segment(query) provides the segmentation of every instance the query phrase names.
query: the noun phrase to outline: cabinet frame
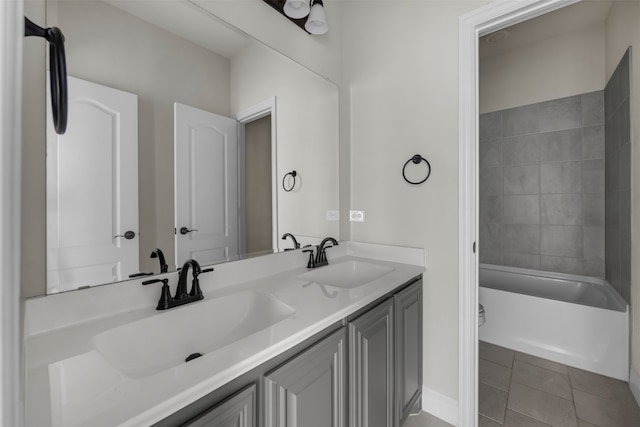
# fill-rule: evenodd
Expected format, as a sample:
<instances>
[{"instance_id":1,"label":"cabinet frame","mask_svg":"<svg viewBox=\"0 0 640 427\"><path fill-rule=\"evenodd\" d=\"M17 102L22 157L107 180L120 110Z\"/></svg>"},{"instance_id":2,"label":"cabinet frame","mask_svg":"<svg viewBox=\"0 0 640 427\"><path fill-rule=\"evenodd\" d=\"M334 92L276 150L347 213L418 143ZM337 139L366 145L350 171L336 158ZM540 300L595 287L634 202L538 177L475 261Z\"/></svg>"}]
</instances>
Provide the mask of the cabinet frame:
<instances>
[{"instance_id":1,"label":"cabinet frame","mask_svg":"<svg viewBox=\"0 0 640 427\"><path fill-rule=\"evenodd\" d=\"M396 382L395 386L396 394L396 427L400 427L410 414L419 411L421 407L423 372L423 303L422 280L418 280L394 295L395 344L396 354L395 373ZM409 369L417 370L417 386L409 396L405 395L405 381ZM416 366L406 366L405 354L411 348L408 339L417 339L417 358L415 362ZM417 319L417 330L410 330L407 319L412 308L416 309Z\"/></svg>"},{"instance_id":2,"label":"cabinet frame","mask_svg":"<svg viewBox=\"0 0 640 427\"><path fill-rule=\"evenodd\" d=\"M370 361L376 357L384 357L385 370L384 379L387 385L385 402L386 408L386 420L385 425L389 427L394 426L395 412L394 390L395 386L394 375L394 352L393 301L390 297L350 322L348 326L349 330L349 427L368 427L372 421L369 420L369 403L368 386L371 379L369 369ZM369 338L380 332L381 329L385 335L386 347L383 354L372 352L369 346Z\"/></svg>"}]
</instances>

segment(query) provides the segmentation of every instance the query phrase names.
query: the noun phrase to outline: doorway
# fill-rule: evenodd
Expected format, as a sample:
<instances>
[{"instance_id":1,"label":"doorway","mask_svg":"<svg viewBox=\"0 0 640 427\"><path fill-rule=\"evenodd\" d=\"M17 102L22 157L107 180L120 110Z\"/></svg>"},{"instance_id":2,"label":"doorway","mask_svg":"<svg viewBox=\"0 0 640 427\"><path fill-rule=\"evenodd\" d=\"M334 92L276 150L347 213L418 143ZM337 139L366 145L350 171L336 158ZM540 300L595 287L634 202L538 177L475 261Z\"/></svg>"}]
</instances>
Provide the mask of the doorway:
<instances>
[{"instance_id":1,"label":"doorway","mask_svg":"<svg viewBox=\"0 0 640 427\"><path fill-rule=\"evenodd\" d=\"M240 112L235 116L238 122L239 148L238 162L239 170L239 242L240 252L250 257L258 255L278 252L279 237L278 214L277 159L277 121L276 96Z\"/></svg>"},{"instance_id":2,"label":"doorway","mask_svg":"<svg viewBox=\"0 0 640 427\"><path fill-rule=\"evenodd\" d=\"M478 259L476 248L478 237L478 97L479 82L478 38L509 26L522 22L575 3L575 0L550 0L544 1L519 0L515 1L494 3L460 17L459 108L459 278L459 342L458 425L476 427L478 422L478 290Z\"/></svg>"},{"instance_id":3,"label":"doorway","mask_svg":"<svg viewBox=\"0 0 640 427\"><path fill-rule=\"evenodd\" d=\"M244 153L244 193L245 197L244 204L244 243L248 257L257 256L274 252L273 244L272 215L271 203L272 197L271 154L271 114L245 124Z\"/></svg>"}]
</instances>

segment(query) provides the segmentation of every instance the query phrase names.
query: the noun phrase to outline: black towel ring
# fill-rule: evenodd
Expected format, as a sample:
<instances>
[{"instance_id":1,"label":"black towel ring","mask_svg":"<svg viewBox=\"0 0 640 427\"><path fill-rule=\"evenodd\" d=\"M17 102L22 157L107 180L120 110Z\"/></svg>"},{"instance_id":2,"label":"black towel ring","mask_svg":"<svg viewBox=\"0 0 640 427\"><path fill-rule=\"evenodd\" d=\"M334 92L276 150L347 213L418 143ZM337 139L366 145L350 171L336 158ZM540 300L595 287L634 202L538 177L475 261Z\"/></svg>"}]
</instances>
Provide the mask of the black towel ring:
<instances>
[{"instance_id":1,"label":"black towel ring","mask_svg":"<svg viewBox=\"0 0 640 427\"><path fill-rule=\"evenodd\" d=\"M429 177L431 173L431 166L429 162L419 154L416 154L404 164L402 171L403 177L405 181L413 185L423 184ZM428 168L427 176L422 180L418 182L410 181L406 176L405 171L410 162L413 162L413 164L419 164L424 161Z\"/></svg>"},{"instance_id":2,"label":"black towel ring","mask_svg":"<svg viewBox=\"0 0 640 427\"><path fill-rule=\"evenodd\" d=\"M293 171L286 173L284 177L283 178L283 183L282 181L283 189L287 192L289 192L293 190L295 186L297 173L294 169ZM287 177L289 177L290 176L293 180L293 182L289 188L288 189L286 185Z\"/></svg>"},{"instance_id":3,"label":"black towel ring","mask_svg":"<svg viewBox=\"0 0 640 427\"><path fill-rule=\"evenodd\" d=\"M67 126L67 115L68 111L67 98L67 86L66 63L64 44L65 39L63 34L57 27L45 28L40 27L25 17L25 37L30 36L36 36L44 38L50 43L50 78L51 94L52 112L55 130L57 134L64 134Z\"/></svg>"}]
</instances>

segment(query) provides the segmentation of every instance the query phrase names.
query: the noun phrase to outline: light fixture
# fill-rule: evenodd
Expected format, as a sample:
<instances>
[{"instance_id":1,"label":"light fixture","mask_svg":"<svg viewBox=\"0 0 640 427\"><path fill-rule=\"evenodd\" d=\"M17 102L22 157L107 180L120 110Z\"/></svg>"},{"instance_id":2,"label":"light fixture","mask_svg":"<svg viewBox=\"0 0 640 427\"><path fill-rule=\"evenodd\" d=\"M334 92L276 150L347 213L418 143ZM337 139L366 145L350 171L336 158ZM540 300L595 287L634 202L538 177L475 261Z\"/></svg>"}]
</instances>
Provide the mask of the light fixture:
<instances>
[{"instance_id":1,"label":"light fixture","mask_svg":"<svg viewBox=\"0 0 640 427\"><path fill-rule=\"evenodd\" d=\"M286 0L283 9L285 15L291 18L296 19L300 19L308 16L310 11L310 7L309 0Z\"/></svg>"},{"instance_id":2,"label":"light fixture","mask_svg":"<svg viewBox=\"0 0 640 427\"><path fill-rule=\"evenodd\" d=\"M295 24L310 34L319 35L327 33L328 29L328 25L322 0L262 0L268 4Z\"/></svg>"},{"instance_id":3,"label":"light fixture","mask_svg":"<svg viewBox=\"0 0 640 427\"><path fill-rule=\"evenodd\" d=\"M328 26L322 0L311 0L312 4L311 9L309 15L305 24L305 28L309 33L317 35L324 34L328 31Z\"/></svg>"}]
</instances>

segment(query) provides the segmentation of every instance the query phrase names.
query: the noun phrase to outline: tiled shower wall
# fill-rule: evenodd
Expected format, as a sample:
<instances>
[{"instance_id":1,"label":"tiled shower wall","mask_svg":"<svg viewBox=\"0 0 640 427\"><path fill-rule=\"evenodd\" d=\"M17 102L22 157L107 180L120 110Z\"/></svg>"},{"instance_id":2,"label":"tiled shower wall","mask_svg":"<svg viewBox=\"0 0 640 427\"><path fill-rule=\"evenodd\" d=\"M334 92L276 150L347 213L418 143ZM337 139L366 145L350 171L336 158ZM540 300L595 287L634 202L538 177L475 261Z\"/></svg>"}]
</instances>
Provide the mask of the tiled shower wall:
<instances>
[{"instance_id":1,"label":"tiled shower wall","mask_svg":"<svg viewBox=\"0 0 640 427\"><path fill-rule=\"evenodd\" d=\"M479 194L479 262L604 277L605 271L605 204L604 91L590 93L480 115L479 163L480 167Z\"/></svg>"},{"instance_id":2,"label":"tiled shower wall","mask_svg":"<svg viewBox=\"0 0 640 427\"><path fill-rule=\"evenodd\" d=\"M630 101L630 52L628 49L605 88L605 200L605 238L606 260L605 267L607 279L620 294L630 303L631 274L631 193L630 188L631 184Z\"/></svg>"}]
</instances>

